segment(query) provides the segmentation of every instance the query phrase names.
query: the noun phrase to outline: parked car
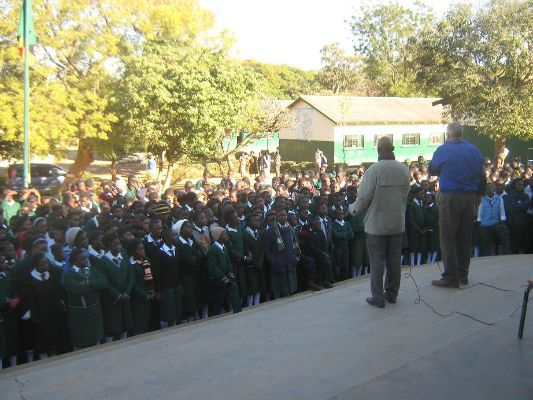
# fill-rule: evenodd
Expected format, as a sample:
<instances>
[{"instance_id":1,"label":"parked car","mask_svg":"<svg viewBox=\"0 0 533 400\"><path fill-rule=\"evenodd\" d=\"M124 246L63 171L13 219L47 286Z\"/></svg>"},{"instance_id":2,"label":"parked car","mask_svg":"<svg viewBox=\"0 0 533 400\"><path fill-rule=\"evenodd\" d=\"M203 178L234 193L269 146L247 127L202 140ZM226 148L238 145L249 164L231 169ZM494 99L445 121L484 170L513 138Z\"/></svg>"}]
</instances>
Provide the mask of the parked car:
<instances>
[{"instance_id":1,"label":"parked car","mask_svg":"<svg viewBox=\"0 0 533 400\"><path fill-rule=\"evenodd\" d=\"M64 182L67 175L67 171L57 165L45 163L30 163L30 169L31 181L30 186L38 190L43 193L57 192ZM8 188L15 190L19 190L23 188L23 164L13 164L6 169L6 183Z\"/></svg>"},{"instance_id":2,"label":"parked car","mask_svg":"<svg viewBox=\"0 0 533 400\"><path fill-rule=\"evenodd\" d=\"M147 159L146 154L142 153L131 153L131 154L120 157L117 161L117 163L122 164L128 164L145 163Z\"/></svg>"}]
</instances>

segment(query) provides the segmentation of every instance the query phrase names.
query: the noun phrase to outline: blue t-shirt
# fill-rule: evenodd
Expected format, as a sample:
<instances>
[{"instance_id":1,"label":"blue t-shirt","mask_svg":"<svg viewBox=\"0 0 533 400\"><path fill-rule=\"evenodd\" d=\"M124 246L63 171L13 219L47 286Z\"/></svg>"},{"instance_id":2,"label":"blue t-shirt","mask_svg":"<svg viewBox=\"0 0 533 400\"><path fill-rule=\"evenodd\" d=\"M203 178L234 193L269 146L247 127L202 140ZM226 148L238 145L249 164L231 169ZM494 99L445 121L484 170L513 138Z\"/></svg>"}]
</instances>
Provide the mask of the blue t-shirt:
<instances>
[{"instance_id":1,"label":"blue t-shirt","mask_svg":"<svg viewBox=\"0 0 533 400\"><path fill-rule=\"evenodd\" d=\"M467 141L461 140L451 140L438 147L434 153L429 168L431 174L440 176L440 191L444 193L459 192L477 192L480 188L481 178L484 172L483 165L483 158L478 148Z\"/></svg>"}]
</instances>

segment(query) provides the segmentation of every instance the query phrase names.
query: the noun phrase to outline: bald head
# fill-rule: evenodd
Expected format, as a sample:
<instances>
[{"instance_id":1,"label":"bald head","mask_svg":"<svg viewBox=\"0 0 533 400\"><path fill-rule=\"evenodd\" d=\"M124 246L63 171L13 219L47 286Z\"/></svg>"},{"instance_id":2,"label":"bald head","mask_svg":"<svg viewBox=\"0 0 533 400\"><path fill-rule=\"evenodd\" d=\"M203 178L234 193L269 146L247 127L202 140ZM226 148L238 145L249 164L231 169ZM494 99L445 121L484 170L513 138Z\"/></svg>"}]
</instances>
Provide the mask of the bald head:
<instances>
[{"instance_id":1,"label":"bald head","mask_svg":"<svg viewBox=\"0 0 533 400\"><path fill-rule=\"evenodd\" d=\"M378 141L377 146L378 154L386 153L390 153L393 152L394 148L393 144L391 140L388 136L382 136Z\"/></svg>"}]
</instances>

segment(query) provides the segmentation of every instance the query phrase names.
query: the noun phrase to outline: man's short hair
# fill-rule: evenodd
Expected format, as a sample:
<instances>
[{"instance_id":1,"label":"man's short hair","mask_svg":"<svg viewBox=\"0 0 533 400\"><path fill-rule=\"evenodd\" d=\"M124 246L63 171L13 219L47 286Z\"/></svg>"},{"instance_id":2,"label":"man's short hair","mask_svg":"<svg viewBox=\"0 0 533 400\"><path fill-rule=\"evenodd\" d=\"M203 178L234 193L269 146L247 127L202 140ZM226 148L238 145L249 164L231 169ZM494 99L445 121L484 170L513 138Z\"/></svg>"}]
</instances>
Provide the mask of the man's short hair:
<instances>
[{"instance_id":1,"label":"man's short hair","mask_svg":"<svg viewBox=\"0 0 533 400\"><path fill-rule=\"evenodd\" d=\"M463 131L463 127L460 123L456 122L453 122L447 125L447 133L450 137L454 138L458 138L462 137Z\"/></svg>"}]
</instances>

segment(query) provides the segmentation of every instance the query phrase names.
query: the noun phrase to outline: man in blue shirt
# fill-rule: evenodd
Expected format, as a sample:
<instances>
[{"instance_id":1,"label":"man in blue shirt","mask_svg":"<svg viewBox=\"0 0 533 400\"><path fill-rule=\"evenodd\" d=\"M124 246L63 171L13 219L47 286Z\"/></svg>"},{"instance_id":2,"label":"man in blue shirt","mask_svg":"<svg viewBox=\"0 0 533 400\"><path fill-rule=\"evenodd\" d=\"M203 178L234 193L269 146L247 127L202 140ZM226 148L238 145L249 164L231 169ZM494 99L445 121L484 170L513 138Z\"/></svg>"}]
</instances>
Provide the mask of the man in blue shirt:
<instances>
[{"instance_id":1,"label":"man in blue shirt","mask_svg":"<svg viewBox=\"0 0 533 400\"><path fill-rule=\"evenodd\" d=\"M429 172L433 175L440 176L439 217L441 250L444 267L444 272L441 279L432 281L433 285L441 287L458 288L460 284L468 284L468 274L472 243L471 244L476 202L480 193L484 192L486 184L483 166L483 158L479 150L473 145L462 139L462 126L455 122L447 126L447 141L436 150L430 163Z\"/></svg>"}]
</instances>

